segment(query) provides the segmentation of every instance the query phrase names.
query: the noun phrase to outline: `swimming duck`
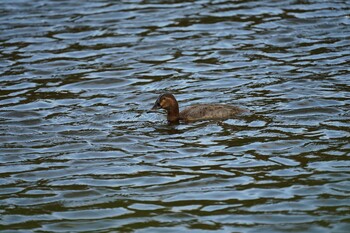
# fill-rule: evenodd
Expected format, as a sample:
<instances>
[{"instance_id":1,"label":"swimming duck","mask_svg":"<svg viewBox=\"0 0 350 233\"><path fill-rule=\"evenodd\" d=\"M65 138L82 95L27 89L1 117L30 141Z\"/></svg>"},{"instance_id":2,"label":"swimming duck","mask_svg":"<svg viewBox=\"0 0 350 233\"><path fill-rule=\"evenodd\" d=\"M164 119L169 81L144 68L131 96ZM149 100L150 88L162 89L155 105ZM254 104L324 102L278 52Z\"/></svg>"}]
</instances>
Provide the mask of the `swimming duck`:
<instances>
[{"instance_id":1,"label":"swimming duck","mask_svg":"<svg viewBox=\"0 0 350 233\"><path fill-rule=\"evenodd\" d=\"M224 104L198 104L187 107L183 111L179 112L179 108L178 103L176 99L171 93L160 94L151 110L161 109L160 108L167 110L167 118L168 122L173 123L177 123L181 121L189 122L201 120L220 119L224 119L233 118L239 115L247 112L247 110L240 108L236 106L232 106Z\"/></svg>"}]
</instances>

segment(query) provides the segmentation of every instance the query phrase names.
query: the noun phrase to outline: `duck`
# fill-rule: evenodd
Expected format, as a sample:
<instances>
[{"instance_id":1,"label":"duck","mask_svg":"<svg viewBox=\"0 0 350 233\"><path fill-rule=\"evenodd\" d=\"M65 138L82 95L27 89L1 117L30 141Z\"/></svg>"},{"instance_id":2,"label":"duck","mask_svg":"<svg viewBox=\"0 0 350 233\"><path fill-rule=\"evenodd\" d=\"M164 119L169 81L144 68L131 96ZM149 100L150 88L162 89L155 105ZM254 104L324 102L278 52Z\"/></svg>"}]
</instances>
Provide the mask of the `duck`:
<instances>
[{"instance_id":1,"label":"duck","mask_svg":"<svg viewBox=\"0 0 350 233\"><path fill-rule=\"evenodd\" d=\"M223 119L234 118L238 116L248 112L248 110L237 106L233 106L225 104L198 104L192 105L179 112L179 105L174 95L170 93L165 93L159 95L153 106L151 110L165 109L167 113L167 121L170 123L178 123L181 121L187 122L191 122L203 120L208 120Z\"/></svg>"}]
</instances>

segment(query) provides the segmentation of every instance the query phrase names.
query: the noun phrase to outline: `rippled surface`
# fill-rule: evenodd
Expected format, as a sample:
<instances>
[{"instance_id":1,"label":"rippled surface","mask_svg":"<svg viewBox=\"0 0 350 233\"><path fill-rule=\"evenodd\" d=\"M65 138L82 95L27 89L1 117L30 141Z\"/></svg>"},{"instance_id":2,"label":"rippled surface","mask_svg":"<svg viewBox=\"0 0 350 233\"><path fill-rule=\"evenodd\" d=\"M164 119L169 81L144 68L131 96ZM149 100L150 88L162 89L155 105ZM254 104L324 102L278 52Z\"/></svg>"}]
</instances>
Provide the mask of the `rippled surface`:
<instances>
[{"instance_id":1,"label":"rippled surface","mask_svg":"<svg viewBox=\"0 0 350 233\"><path fill-rule=\"evenodd\" d=\"M349 69L350 51L350 5L348 1L168 1L37 1L16 0L0 2L0 45L1 49L0 72L1 89L0 110L0 230L8 232L111 232L190 232L346 232L350 227L350 174L349 170L350 132L350 73ZM148 112L158 94L169 90L177 96L182 107L195 103L217 102L245 106L254 114L244 118L210 122L206 121L172 126L166 124L164 113Z\"/></svg>"}]
</instances>

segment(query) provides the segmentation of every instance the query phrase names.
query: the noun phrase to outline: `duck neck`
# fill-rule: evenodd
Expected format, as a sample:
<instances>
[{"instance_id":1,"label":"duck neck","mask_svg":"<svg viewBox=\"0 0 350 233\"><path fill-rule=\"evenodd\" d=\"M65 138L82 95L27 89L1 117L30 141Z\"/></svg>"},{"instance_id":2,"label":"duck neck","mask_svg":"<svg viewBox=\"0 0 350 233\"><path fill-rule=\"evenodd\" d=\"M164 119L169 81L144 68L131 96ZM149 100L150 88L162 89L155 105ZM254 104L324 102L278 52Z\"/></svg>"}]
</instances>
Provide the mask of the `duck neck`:
<instances>
[{"instance_id":1,"label":"duck neck","mask_svg":"<svg viewBox=\"0 0 350 233\"><path fill-rule=\"evenodd\" d=\"M179 122L180 117L179 114L179 108L177 103L176 103L167 110L167 118L168 122L172 123L176 123Z\"/></svg>"}]
</instances>

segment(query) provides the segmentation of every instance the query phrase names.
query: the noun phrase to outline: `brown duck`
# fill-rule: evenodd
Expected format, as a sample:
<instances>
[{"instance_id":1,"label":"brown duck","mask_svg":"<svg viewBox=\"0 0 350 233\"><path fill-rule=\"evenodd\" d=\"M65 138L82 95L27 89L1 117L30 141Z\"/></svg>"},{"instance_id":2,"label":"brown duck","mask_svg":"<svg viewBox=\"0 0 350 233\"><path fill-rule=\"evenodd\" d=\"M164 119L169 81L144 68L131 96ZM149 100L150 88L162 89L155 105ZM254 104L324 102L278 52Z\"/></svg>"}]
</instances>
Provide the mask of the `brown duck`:
<instances>
[{"instance_id":1,"label":"brown duck","mask_svg":"<svg viewBox=\"0 0 350 233\"><path fill-rule=\"evenodd\" d=\"M243 109L236 106L232 106L224 104L198 104L187 107L183 111L179 112L179 108L178 103L174 96L170 93L160 94L151 110L159 109L161 108L167 110L167 118L168 122L173 123L177 123L181 121L189 122L201 120L220 119L224 119L233 118L244 113L249 112L245 109Z\"/></svg>"}]
</instances>

